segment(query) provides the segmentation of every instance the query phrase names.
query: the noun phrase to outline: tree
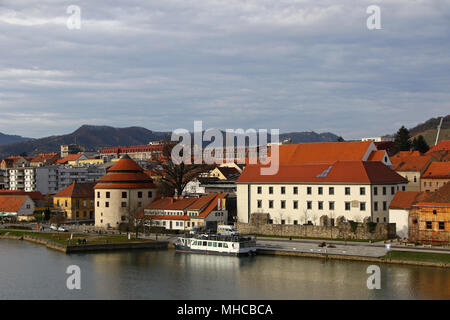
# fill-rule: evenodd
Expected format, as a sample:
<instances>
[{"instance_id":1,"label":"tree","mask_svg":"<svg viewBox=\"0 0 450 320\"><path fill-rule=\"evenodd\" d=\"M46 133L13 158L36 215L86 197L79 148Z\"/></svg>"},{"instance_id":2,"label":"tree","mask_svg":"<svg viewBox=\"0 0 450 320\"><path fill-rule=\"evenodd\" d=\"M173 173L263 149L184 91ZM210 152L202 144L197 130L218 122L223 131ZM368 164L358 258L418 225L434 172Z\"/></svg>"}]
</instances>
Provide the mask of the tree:
<instances>
[{"instance_id":1,"label":"tree","mask_svg":"<svg viewBox=\"0 0 450 320\"><path fill-rule=\"evenodd\" d=\"M139 232L139 228L143 228L144 222L144 217L139 216L142 209L138 207L136 202L131 199L130 200L127 207L126 206L126 211L128 219L128 226L127 231L131 229L135 231L136 240L137 238L138 240Z\"/></svg>"},{"instance_id":2,"label":"tree","mask_svg":"<svg viewBox=\"0 0 450 320\"><path fill-rule=\"evenodd\" d=\"M345 141L343 137L341 136L339 136L336 141L339 142L344 142Z\"/></svg>"},{"instance_id":3,"label":"tree","mask_svg":"<svg viewBox=\"0 0 450 320\"><path fill-rule=\"evenodd\" d=\"M163 143L163 152L162 159L157 163L161 170L157 170L157 174L161 176L161 178L158 183L158 188L165 196L173 196L177 191L177 195L181 196L184 189L187 183L198 177L200 173L211 170L214 166L205 164L195 164L191 161L192 164L187 164L183 162L176 164L172 161L171 155L174 143L166 139Z\"/></svg>"},{"instance_id":4,"label":"tree","mask_svg":"<svg viewBox=\"0 0 450 320\"><path fill-rule=\"evenodd\" d=\"M411 148L410 136L409 131L406 127L402 126L397 132L395 136L394 145L394 154L399 152L402 151L409 151Z\"/></svg>"},{"instance_id":5,"label":"tree","mask_svg":"<svg viewBox=\"0 0 450 320\"><path fill-rule=\"evenodd\" d=\"M429 147L427 143L422 135L417 136L419 137L413 139L412 146L413 150L419 151L421 153L426 153L429 149Z\"/></svg>"}]
</instances>

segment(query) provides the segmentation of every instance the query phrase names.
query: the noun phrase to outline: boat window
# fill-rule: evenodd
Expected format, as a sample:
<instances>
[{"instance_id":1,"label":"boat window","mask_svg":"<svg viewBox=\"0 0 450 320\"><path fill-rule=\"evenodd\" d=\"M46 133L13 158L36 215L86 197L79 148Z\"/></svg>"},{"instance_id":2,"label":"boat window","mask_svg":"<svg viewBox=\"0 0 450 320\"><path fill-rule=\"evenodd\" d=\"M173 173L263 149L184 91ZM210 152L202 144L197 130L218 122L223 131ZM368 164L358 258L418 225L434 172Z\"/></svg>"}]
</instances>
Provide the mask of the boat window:
<instances>
[{"instance_id":1,"label":"boat window","mask_svg":"<svg viewBox=\"0 0 450 320\"><path fill-rule=\"evenodd\" d=\"M203 246L207 246L207 242L205 241L203 241Z\"/></svg>"},{"instance_id":2,"label":"boat window","mask_svg":"<svg viewBox=\"0 0 450 320\"><path fill-rule=\"evenodd\" d=\"M218 247L220 248L224 245L221 243L222 242L218 243Z\"/></svg>"},{"instance_id":3,"label":"boat window","mask_svg":"<svg viewBox=\"0 0 450 320\"><path fill-rule=\"evenodd\" d=\"M208 246L211 247L212 246L212 242L208 242Z\"/></svg>"},{"instance_id":4,"label":"boat window","mask_svg":"<svg viewBox=\"0 0 450 320\"><path fill-rule=\"evenodd\" d=\"M197 245L197 241L193 241L192 244L193 245Z\"/></svg>"},{"instance_id":5,"label":"boat window","mask_svg":"<svg viewBox=\"0 0 450 320\"><path fill-rule=\"evenodd\" d=\"M228 244L226 243L224 243L224 248L228 248Z\"/></svg>"},{"instance_id":6,"label":"boat window","mask_svg":"<svg viewBox=\"0 0 450 320\"><path fill-rule=\"evenodd\" d=\"M213 245L215 247L217 247L217 242L214 242Z\"/></svg>"}]
</instances>

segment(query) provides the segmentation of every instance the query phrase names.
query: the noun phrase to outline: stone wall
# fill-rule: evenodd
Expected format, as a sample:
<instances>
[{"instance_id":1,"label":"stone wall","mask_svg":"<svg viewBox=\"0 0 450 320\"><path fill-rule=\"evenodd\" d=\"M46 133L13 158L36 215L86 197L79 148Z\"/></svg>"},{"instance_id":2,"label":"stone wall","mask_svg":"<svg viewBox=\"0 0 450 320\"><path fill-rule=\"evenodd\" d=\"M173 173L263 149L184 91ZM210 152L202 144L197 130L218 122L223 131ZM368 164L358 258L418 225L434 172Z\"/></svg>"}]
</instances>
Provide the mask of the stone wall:
<instances>
[{"instance_id":1,"label":"stone wall","mask_svg":"<svg viewBox=\"0 0 450 320\"><path fill-rule=\"evenodd\" d=\"M319 238L344 239L388 239L395 238L395 234L396 228L395 224L390 223L354 223L344 222L338 216L335 227L324 218L321 221L323 225L319 226L313 225L305 225L269 224L269 214L255 213L250 216L250 223L236 223L237 228L241 234L254 234L270 236L289 236L296 237Z\"/></svg>"}]
</instances>

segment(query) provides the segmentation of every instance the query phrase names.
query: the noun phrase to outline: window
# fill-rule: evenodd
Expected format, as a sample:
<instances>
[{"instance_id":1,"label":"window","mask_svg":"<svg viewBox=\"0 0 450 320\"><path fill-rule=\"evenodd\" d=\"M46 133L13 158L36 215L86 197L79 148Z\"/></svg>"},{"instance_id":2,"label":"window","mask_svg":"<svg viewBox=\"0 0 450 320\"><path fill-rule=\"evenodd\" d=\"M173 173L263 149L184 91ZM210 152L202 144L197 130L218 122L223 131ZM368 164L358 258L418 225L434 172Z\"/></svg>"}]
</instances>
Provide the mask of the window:
<instances>
[{"instance_id":1,"label":"window","mask_svg":"<svg viewBox=\"0 0 450 320\"><path fill-rule=\"evenodd\" d=\"M285 200L281 200L281 209L285 209L286 205L286 201Z\"/></svg>"},{"instance_id":2,"label":"window","mask_svg":"<svg viewBox=\"0 0 450 320\"><path fill-rule=\"evenodd\" d=\"M332 202L329 202L329 210L334 210L335 209L335 205L334 201L330 201Z\"/></svg>"},{"instance_id":3,"label":"window","mask_svg":"<svg viewBox=\"0 0 450 320\"><path fill-rule=\"evenodd\" d=\"M345 195L350 195L350 187L345 187Z\"/></svg>"},{"instance_id":4,"label":"window","mask_svg":"<svg viewBox=\"0 0 450 320\"><path fill-rule=\"evenodd\" d=\"M283 220L285 219L281 220L281 224L285 225L283 224L285 224L285 220Z\"/></svg>"},{"instance_id":5,"label":"window","mask_svg":"<svg viewBox=\"0 0 450 320\"><path fill-rule=\"evenodd\" d=\"M386 193L386 187L384 187L382 188L383 192L382 190L383 195L386 195L387 191Z\"/></svg>"},{"instance_id":6,"label":"window","mask_svg":"<svg viewBox=\"0 0 450 320\"><path fill-rule=\"evenodd\" d=\"M281 187L281 194L285 194L286 192L285 187Z\"/></svg>"},{"instance_id":7,"label":"window","mask_svg":"<svg viewBox=\"0 0 450 320\"><path fill-rule=\"evenodd\" d=\"M109 207L109 202L105 202L105 207Z\"/></svg>"},{"instance_id":8,"label":"window","mask_svg":"<svg viewBox=\"0 0 450 320\"><path fill-rule=\"evenodd\" d=\"M432 222L430 221L426 221L426 229L432 229Z\"/></svg>"},{"instance_id":9,"label":"window","mask_svg":"<svg viewBox=\"0 0 450 320\"><path fill-rule=\"evenodd\" d=\"M121 207L125 208L127 205L127 203L126 202L122 202L121 205Z\"/></svg>"},{"instance_id":10,"label":"window","mask_svg":"<svg viewBox=\"0 0 450 320\"><path fill-rule=\"evenodd\" d=\"M257 192L258 194L262 194L262 187L260 186L257 187Z\"/></svg>"},{"instance_id":11,"label":"window","mask_svg":"<svg viewBox=\"0 0 450 320\"><path fill-rule=\"evenodd\" d=\"M323 194L323 187L318 187L318 194L321 195Z\"/></svg>"},{"instance_id":12,"label":"window","mask_svg":"<svg viewBox=\"0 0 450 320\"><path fill-rule=\"evenodd\" d=\"M258 208L262 208L262 200L257 200L257 206Z\"/></svg>"},{"instance_id":13,"label":"window","mask_svg":"<svg viewBox=\"0 0 450 320\"><path fill-rule=\"evenodd\" d=\"M402 191L405 191L406 189L406 187L404 186L402 186Z\"/></svg>"},{"instance_id":14,"label":"window","mask_svg":"<svg viewBox=\"0 0 450 320\"><path fill-rule=\"evenodd\" d=\"M366 209L366 203L364 202L360 202L360 211L365 211Z\"/></svg>"},{"instance_id":15,"label":"window","mask_svg":"<svg viewBox=\"0 0 450 320\"><path fill-rule=\"evenodd\" d=\"M395 193L395 187L392 186L391 189L391 195L394 195Z\"/></svg>"},{"instance_id":16,"label":"window","mask_svg":"<svg viewBox=\"0 0 450 320\"><path fill-rule=\"evenodd\" d=\"M110 198L110 192L106 192L106 198Z\"/></svg>"},{"instance_id":17,"label":"window","mask_svg":"<svg viewBox=\"0 0 450 320\"><path fill-rule=\"evenodd\" d=\"M417 181L417 177L415 175L414 177L414 183L418 182Z\"/></svg>"},{"instance_id":18,"label":"window","mask_svg":"<svg viewBox=\"0 0 450 320\"><path fill-rule=\"evenodd\" d=\"M273 187L269 187L269 194L273 194Z\"/></svg>"},{"instance_id":19,"label":"window","mask_svg":"<svg viewBox=\"0 0 450 320\"><path fill-rule=\"evenodd\" d=\"M383 210L386 211L387 209L387 202L385 201L383 201Z\"/></svg>"},{"instance_id":20,"label":"window","mask_svg":"<svg viewBox=\"0 0 450 320\"><path fill-rule=\"evenodd\" d=\"M268 224L273 224L273 219L269 219L268 222Z\"/></svg>"},{"instance_id":21,"label":"window","mask_svg":"<svg viewBox=\"0 0 450 320\"><path fill-rule=\"evenodd\" d=\"M437 211L435 210L433 210L433 214L436 215L437 213Z\"/></svg>"},{"instance_id":22,"label":"window","mask_svg":"<svg viewBox=\"0 0 450 320\"><path fill-rule=\"evenodd\" d=\"M296 220L293 221L294 225L298 225L298 221Z\"/></svg>"},{"instance_id":23,"label":"window","mask_svg":"<svg viewBox=\"0 0 450 320\"><path fill-rule=\"evenodd\" d=\"M123 199L127 198L127 192L122 192L122 197Z\"/></svg>"},{"instance_id":24,"label":"window","mask_svg":"<svg viewBox=\"0 0 450 320\"><path fill-rule=\"evenodd\" d=\"M307 201L307 209L312 209L312 201Z\"/></svg>"},{"instance_id":25,"label":"window","mask_svg":"<svg viewBox=\"0 0 450 320\"><path fill-rule=\"evenodd\" d=\"M312 194L312 187L307 187L307 194L310 195Z\"/></svg>"},{"instance_id":26,"label":"window","mask_svg":"<svg viewBox=\"0 0 450 320\"><path fill-rule=\"evenodd\" d=\"M97 201L97 207L100 207L100 203L101 202Z\"/></svg>"},{"instance_id":27,"label":"window","mask_svg":"<svg viewBox=\"0 0 450 320\"><path fill-rule=\"evenodd\" d=\"M374 211L378 211L378 203L376 200L374 203Z\"/></svg>"},{"instance_id":28,"label":"window","mask_svg":"<svg viewBox=\"0 0 450 320\"><path fill-rule=\"evenodd\" d=\"M445 222L439 222L439 230L445 230Z\"/></svg>"},{"instance_id":29,"label":"window","mask_svg":"<svg viewBox=\"0 0 450 320\"><path fill-rule=\"evenodd\" d=\"M273 208L273 200L269 200L269 208Z\"/></svg>"},{"instance_id":30,"label":"window","mask_svg":"<svg viewBox=\"0 0 450 320\"><path fill-rule=\"evenodd\" d=\"M334 187L329 187L329 195L334 195Z\"/></svg>"},{"instance_id":31,"label":"window","mask_svg":"<svg viewBox=\"0 0 450 320\"><path fill-rule=\"evenodd\" d=\"M365 187L360 187L360 195L365 195Z\"/></svg>"},{"instance_id":32,"label":"window","mask_svg":"<svg viewBox=\"0 0 450 320\"><path fill-rule=\"evenodd\" d=\"M298 202L299 201L295 200L293 202L293 207L294 209L298 209Z\"/></svg>"},{"instance_id":33,"label":"window","mask_svg":"<svg viewBox=\"0 0 450 320\"><path fill-rule=\"evenodd\" d=\"M152 191L149 191L148 194L148 198L152 198Z\"/></svg>"},{"instance_id":34,"label":"window","mask_svg":"<svg viewBox=\"0 0 450 320\"><path fill-rule=\"evenodd\" d=\"M374 187L374 195L378 195L378 188L376 187Z\"/></svg>"},{"instance_id":35,"label":"window","mask_svg":"<svg viewBox=\"0 0 450 320\"><path fill-rule=\"evenodd\" d=\"M386 216L385 218L384 216L383 220L386 224L387 221Z\"/></svg>"},{"instance_id":36,"label":"window","mask_svg":"<svg viewBox=\"0 0 450 320\"><path fill-rule=\"evenodd\" d=\"M323 210L323 201L319 201L318 204L318 208L319 210Z\"/></svg>"},{"instance_id":37,"label":"window","mask_svg":"<svg viewBox=\"0 0 450 320\"><path fill-rule=\"evenodd\" d=\"M298 187L293 187L293 194L298 194Z\"/></svg>"},{"instance_id":38,"label":"window","mask_svg":"<svg viewBox=\"0 0 450 320\"><path fill-rule=\"evenodd\" d=\"M351 206L350 202L345 202L345 209L346 211L350 211L351 207Z\"/></svg>"},{"instance_id":39,"label":"window","mask_svg":"<svg viewBox=\"0 0 450 320\"><path fill-rule=\"evenodd\" d=\"M100 198L100 192L97 192L97 197Z\"/></svg>"},{"instance_id":40,"label":"window","mask_svg":"<svg viewBox=\"0 0 450 320\"><path fill-rule=\"evenodd\" d=\"M143 195L142 192L138 192L138 198L142 198Z\"/></svg>"}]
</instances>

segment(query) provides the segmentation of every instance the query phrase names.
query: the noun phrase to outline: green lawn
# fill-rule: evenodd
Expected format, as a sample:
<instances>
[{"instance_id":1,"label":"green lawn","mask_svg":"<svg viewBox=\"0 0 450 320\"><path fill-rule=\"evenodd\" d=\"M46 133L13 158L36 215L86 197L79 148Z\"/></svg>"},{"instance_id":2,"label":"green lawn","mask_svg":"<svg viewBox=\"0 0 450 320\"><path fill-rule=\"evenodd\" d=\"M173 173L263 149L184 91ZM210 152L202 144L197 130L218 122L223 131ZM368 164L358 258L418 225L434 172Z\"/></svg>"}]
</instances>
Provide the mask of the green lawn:
<instances>
[{"instance_id":1,"label":"green lawn","mask_svg":"<svg viewBox=\"0 0 450 320\"><path fill-rule=\"evenodd\" d=\"M154 240L133 239L134 233L129 241L126 235L103 235L81 234L73 234L72 245L77 245L77 239L86 239L88 244L95 244L116 243L141 242L151 242ZM0 229L0 234L10 233L8 234L15 236L29 235L53 241L60 244L67 245L70 238L70 233L51 233L35 232L18 230L10 229Z\"/></svg>"},{"instance_id":2,"label":"green lawn","mask_svg":"<svg viewBox=\"0 0 450 320\"><path fill-rule=\"evenodd\" d=\"M431 253L402 251L394 251L389 252L385 257L389 258L393 260L419 261L424 262L433 262L446 263L450 263L450 254Z\"/></svg>"}]
</instances>

